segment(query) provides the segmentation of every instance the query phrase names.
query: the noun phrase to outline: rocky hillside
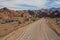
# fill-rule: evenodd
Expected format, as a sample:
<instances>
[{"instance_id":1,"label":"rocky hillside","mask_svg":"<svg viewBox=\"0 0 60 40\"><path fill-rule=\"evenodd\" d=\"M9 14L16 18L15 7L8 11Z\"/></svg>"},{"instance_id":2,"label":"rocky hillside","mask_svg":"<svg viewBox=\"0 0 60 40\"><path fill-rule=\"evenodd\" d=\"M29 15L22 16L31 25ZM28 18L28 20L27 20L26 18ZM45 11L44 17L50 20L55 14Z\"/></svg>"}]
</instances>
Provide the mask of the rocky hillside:
<instances>
[{"instance_id":1,"label":"rocky hillside","mask_svg":"<svg viewBox=\"0 0 60 40\"><path fill-rule=\"evenodd\" d=\"M60 11L56 10L55 11L51 10L44 9L38 10L29 10L17 11L11 10L5 7L6 8L1 8L0 11L0 20L1 18L6 19L16 17L22 17L26 18L37 17L47 17L45 16L52 17L56 17L56 16L60 17L59 14L60 16Z\"/></svg>"}]
</instances>

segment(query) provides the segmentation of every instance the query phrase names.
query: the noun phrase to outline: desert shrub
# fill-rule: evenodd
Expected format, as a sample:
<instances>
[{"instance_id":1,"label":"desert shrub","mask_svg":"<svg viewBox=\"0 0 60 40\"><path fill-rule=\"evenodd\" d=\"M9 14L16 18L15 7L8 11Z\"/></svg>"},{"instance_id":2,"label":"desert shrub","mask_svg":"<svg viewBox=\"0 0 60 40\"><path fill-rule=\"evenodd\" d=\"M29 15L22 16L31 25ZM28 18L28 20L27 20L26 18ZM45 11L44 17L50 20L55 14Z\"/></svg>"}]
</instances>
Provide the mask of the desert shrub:
<instances>
[{"instance_id":1,"label":"desert shrub","mask_svg":"<svg viewBox=\"0 0 60 40\"><path fill-rule=\"evenodd\" d=\"M18 24L21 24L20 20L19 22L18 20Z\"/></svg>"},{"instance_id":2,"label":"desert shrub","mask_svg":"<svg viewBox=\"0 0 60 40\"><path fill-rule=\"evenodd\" d=\"M36 21L36 18L32 18L32 21Z\"/></svg>"},{"instance_id":3,"label":"desert shrub","mask_svg":"<svg viewBox=\"0 0 60 40\"><path fill-rule=\"evenodd\" d=\"M5 24L5 21L2 19L0 19L0 23L3 24Z\"/></svg>"},{"instance_id":4,"label":"desert shrub","mask_svg":"<svg viewBox=\"0 0 60 40\"><path fill-rule=\"evenodd\" d=\"M3 18L1 17L0 17L1 20Z\"/></svg>"},{"instance_id":5,"label":"desert shrub","mask_svg":"<svg viewBox=\"0 0 60 40\"><path fill-rule=\"evenodd\" d=\"M9 23L14 21L15 20L8 19L4 21L6 22L4 23Z\"/></svg>"},{"instance_id":6,"label":"desert shrub","mask_svg":"<svg viewBox=\"0 0 60 40\"><path fill-rule=\"evenodd\" d=\"M22 17L23 17L23 14L19 15Z\"/></svg>"},{"instance_id":7,"label":"desert shrub","mask_svg":"<svg viewBox=\"0 0 60 40\"><path fill-rule=\"evenodd\" d=\"M25 18L25 21L29 21L29 18Z\"/></svg>"},{"instance_id":8,"label":"desert shrub","mask_svg":"<svg viewBox=\"0 0 60 40\"><path fill-rule=\"evenodd\" d=\"M4 29L6 31L9 29Z\"/></svg>"},{"instance_id":9,"label":"desert shrub","mask_svg":"<svg viewBox=\"0 0 60 40\"><path fill-rule=\"evenodd\" d=\"M60 18L56 18L56 21L57 25L60 25Z\"/></svg>"}]
</instances>

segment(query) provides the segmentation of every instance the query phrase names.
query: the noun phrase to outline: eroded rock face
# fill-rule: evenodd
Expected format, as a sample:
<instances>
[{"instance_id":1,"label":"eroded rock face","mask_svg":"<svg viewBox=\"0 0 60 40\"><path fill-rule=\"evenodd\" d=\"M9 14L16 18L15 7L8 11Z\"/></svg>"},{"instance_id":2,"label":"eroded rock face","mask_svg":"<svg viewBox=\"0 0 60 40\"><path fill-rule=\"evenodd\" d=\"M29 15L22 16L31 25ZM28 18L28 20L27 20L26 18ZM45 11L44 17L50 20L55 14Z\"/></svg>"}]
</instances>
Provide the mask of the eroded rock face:
<instances>
[{"instance_id":1,"label":"eroded rock face","mask_svg":"<svg viewBox=\"0 0 60 40\"><path fill-rule=\"evenodd\" d=\"M14 11L7 8L4 8L0 9L0 15L3 19L7 19L12 17L17 16L18 13Z\"/></svg>"}]
</instances>

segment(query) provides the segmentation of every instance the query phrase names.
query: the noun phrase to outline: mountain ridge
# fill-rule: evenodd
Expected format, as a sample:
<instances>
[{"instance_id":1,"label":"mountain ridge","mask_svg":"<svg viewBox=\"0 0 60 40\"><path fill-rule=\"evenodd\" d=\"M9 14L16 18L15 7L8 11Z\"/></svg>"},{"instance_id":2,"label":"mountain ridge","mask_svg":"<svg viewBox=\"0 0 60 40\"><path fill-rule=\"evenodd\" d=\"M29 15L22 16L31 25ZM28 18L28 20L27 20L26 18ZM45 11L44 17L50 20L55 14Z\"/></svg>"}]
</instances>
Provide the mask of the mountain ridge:
<instances>
[{"instance_id":1,"label":"mountain ridge","mask_svg":"<svg viewBox=\"0 0 60 40\"><path fill-rule=\"evenodd\" d=\"M0 18L7 19L17 17L28 18L39 17L37 18L44 17L54 17L59 14L60 16L60 11L56 10L55 11L46 9L34 10L27 10L17 11L9 9L5 7L3 8L1 8L0 11Z\"/></svg>"}]
</instances>

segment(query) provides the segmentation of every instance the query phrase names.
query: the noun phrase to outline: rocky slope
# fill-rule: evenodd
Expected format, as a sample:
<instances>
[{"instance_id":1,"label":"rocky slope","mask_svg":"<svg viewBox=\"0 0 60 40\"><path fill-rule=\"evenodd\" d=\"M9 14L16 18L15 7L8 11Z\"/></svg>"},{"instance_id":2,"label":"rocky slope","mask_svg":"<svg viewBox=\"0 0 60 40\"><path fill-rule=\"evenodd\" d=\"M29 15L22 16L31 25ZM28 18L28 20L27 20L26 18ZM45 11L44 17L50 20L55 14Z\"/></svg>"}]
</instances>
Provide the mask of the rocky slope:
<instances>
[{"instance_id":1,"label":"rocky slope","mask_svg":"<svg viewBox=\"0 0 60 40\"><path fill-rule=\"evenodd\" d=\"M5 7L6 8L1 8L0 11L0 20L1 18L6 19L16 17L22 17L26 18L37 17L58 17L56 16L60 17L59 14L60 16L60 11L56 10L55 11L51 10L44 9L38 10L29 10L17 11L11 10Z\"/></svg>"}]
</instances>

